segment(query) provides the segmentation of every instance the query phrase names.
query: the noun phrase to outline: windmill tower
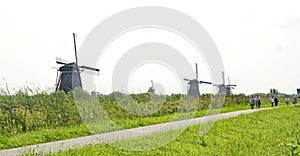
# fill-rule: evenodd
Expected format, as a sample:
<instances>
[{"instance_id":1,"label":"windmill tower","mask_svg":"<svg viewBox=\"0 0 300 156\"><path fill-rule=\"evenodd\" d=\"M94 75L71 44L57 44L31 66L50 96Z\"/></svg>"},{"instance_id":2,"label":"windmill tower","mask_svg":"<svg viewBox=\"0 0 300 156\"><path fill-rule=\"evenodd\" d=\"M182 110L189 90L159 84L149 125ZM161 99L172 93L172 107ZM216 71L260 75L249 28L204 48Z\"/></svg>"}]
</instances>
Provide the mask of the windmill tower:
<instances>
[{"instance_id":1,"label":"windmill tower","mask_svg":"<svg viewBox=\"0 0 300 156\"><path fill-rule=\"evenodd\" d=\"M153 84L153 80L151 80L151 84L152 84L150 88L149 86L148 93L155 93L155 89Z\"/></svg>"},{"instance_id":2,"label":"windmill tower","mask_svg":"<svg viewBox=\"0 0 300 156\"><path fill-rule=\"evenodd\" d=\"M198 81L198 71L197 62L196 65L196 79L191 79L193 80L188 79L184 79L185 81L189 81L188 84L188 94L186 95L193 96L200 96L199 88L199 84L204 83L209 84L213 84L210 82L202 81Z\"/></svg>"},{"instance_id":3,"label":"windmill tower","mask_svg":"<svg viewBox=\"0 0 300 156\"><path fill-rule=\"evenodd\" d=\"M64 65L57 70L56 87L56 91L59 90L61 90L65 92L66 93L75 88L78 87L82 88L82 85L80 73L85 70L88 70L96 72L96 74L98 74L100 70L95 68L84 66L79 66L78 63L77 53L76 44L75 33L73 33L74 46L75 52L75 58L76 62L74 62L68 63L68 62L58 58L56 59L56 63L59 64Z\"/></svg>"},{"instance_id":4,"label":"windmill tower","mask_svg":"<svg viewBox=\"0 0 300 156\"><path fill-rule=\"evenodd\" d=\"M223 70L222 73L222 77L223 83L221 84L215 84L213 85L218 87L218 94L224 94L228 95L232 94L232 89L235 89L233 88L237 86L238 85L234 85L230 84L229 75L228 78L228 85L225 84L225 75Z\"/></svg>"},{"instance_id":5,"label":"windmill tower","mask_svg":"<svg viewBox=\"0 0 300 156\"><path fill-rule=\"evenodd\" d=\"M237 86L238 85L234 85L230 84L230 80L228 75L228 85L226 85L226 93L227 95L232 94L232 89L235 89L233 88Z\"/></svg>"}]
</instances>

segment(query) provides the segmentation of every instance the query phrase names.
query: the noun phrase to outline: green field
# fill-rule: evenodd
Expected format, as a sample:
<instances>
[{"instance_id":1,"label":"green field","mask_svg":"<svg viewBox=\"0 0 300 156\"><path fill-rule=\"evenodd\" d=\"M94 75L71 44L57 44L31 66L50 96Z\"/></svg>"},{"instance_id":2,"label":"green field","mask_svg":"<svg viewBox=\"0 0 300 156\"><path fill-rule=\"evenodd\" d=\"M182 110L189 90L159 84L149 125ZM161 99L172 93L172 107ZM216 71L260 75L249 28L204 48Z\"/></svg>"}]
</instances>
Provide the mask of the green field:
<instances>
[{"instance_id":1,"label":"green field","mask_svg":"<svg viewBox=\"0 0 300 156\"><path fill-rule=\"evenodd\" d=\"M177 132L177 130L164 133L156 134L142 138L122 141L114 143L114 146L108 145L99 145L93 146L89 145L82 148L73 149L63 152L54 153L48 155L130 155L259 155L300 155L300 106L294 107L285 107L261 111L250 114L240 116L233 118L220 120L216 122L214 126L206 135L202 136L199 135L199 131L200 125L188 127L178 138L164 146L152 150L140 151L128 151L115 147L122 146L126 148L139 147L139 149L146 148L147 145L153 144L157 144L157 142Z\"/></svg>"},{"instance_id":2,"label":"green field","mask_svg":"<svg viewBox=\"0 0 300 156\"><path fill-rule=\"evenodd\" d=\"M108 96L91 98L88 94L83 93L79 96L83 99L82 105L79 105L74 102L74 97L73 93L67 94L60 92L56 92L34 91L29 88L25 88L14 93L16 94L10 94L9 91L0 91L0 149L5 149L41 143L85 136L127 128L131 128L172 121L202 116L206 115L206 110L211 102L211 95L207 94L201 95L200 100L180 95L176 95L164 96L154 95L157 101L151 101L149 94L145 94L129 95L139 104L149 109L142 110L134 109L137 107L123 95L119 93L114 93ZM226 96L221 112L227 112L239 110L249 109L249 97L242 94L240 95ZM121 101L127 104L128 107L132 107L134 112L127 112L116 98L122 96ZM269 103L268 96L262 99L262 107L269 107ZM148 113L147 111L152 114L141 115L135 115L136 112ZM152 108L158 109L153 113ZM115 124L111 124L111 119Z\"/></svg>"}]
</instances>

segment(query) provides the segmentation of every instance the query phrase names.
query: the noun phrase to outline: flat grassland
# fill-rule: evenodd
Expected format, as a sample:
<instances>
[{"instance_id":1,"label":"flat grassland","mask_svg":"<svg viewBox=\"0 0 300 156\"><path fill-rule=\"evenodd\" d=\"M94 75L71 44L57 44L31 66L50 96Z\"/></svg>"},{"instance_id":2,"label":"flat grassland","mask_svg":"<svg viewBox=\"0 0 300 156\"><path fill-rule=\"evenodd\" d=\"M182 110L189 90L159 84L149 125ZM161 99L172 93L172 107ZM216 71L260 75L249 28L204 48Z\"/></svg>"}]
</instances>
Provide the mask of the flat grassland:
<instances>
[{"instance_id":1,"label":"flat grassland","mask_svg":"<svg viewBox=\"0 0 300 156\"><path fill-rule=\"evenodd\" d=\"M29 87L11 94L7 91L0 91L0 149L6 149L36 144L85 136L123 129L138 127L190 118L205 116L211 104L215 103L214 108L219 109L219 113L250 109L249 102L249 97L242 94L227 96L221 101L214 101L213 95L205 94L200 96L200 98L191 98L183 95L175 94L166 96L143 94L138 94L124 95L118 92L102 97L91 97L82 91L78 96L82 99L79 106L74 100L74 93L66 94L62 92L56 92L32 91ZM270 107L269 97L262 97L262 107ZM203 146L209 142L206 135L200 141ZM261 128L252 127L252 130L260 132L268 127L265 126ZM286 126L283 122L282 125L277 127L284 129L281 133L285 133ZM278 105L284 106L283 97ZM254 124L262 119L253 119ZM281 117L284 122L291 121ZM299 113L294 115L295 118L299 117ZM132 152L128 154L138 154ZM185 149L189 146L180 148ZM292 150L296 147L291 146ZM189 131L194 128L188 128ZM261 144L256 146L260 148ZM117 148L112 151L118 151Z\"/></svg>"},{"instance_id":2,"label":"flat grassland","mask_svg":"<svg viewBox=\"0 0 300 156\"><path fill-rule=\"evenodd\" d=\"M143 147L147 149L146 145L156 144L164 138L176 133L177 130L163 133L160 133L136 139L125 140L114 143L113 146L108 144L100 145L90 145L75 149L71 149L67 151L49 154L46 155L120 155L260 155L299 155L300 145L300 106L296 106L292 107L284 107L256 112L228 119L224 119L217 121L212 129L202 137L199 133L200 125L188 127L180 136L171 142L163 146L150 150L143 151ZM124 147L128 149L132 147L138 147L139 151L129 151L124 149ZM34 155L32 152L25 155ZM117 148L122 146L123 148Z\"/></svg>"}]
</instances>

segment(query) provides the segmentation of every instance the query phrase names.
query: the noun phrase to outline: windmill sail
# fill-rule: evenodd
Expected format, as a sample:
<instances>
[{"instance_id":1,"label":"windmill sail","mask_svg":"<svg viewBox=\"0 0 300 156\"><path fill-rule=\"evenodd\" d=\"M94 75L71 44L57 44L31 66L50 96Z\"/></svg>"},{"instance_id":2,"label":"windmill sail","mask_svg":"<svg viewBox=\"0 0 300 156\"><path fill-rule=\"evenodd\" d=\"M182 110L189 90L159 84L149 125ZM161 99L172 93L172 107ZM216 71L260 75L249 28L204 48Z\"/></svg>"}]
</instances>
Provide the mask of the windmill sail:
<instances>
[{"instance_id":1,"label":"windmill sail","mask_svg":"<svg viewBox=\"0 0 300 156\"><path fill-rule=\"evenodd\" d=\"M79 81L79 83L78 83L80 88L82 88L82 86L80 72L78 65L77 49L76 46L76 37L75 33L73 33L74 47L75 55L76 65L77 67L76 68Z\"/></svg>"},{"instance_id":2,"label":"windmill sail","mask_svg":"<svg viewBox=\"0 0 300 156\"><path fill-rule=\"evenodd\" d=\"M196 62L196 79L198 79L198 67Z\"/></svg>"}]
</instances>

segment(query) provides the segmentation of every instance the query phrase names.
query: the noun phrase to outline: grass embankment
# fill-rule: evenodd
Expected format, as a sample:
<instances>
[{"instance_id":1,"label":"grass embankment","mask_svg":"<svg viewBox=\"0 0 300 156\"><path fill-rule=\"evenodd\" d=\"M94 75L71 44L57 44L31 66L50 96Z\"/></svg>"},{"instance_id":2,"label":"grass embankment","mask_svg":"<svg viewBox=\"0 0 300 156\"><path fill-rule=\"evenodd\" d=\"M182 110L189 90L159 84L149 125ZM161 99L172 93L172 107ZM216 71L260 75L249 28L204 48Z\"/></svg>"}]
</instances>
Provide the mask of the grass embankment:
<instances>
[{"instance_id":1,"label":"grass embankment","mask_svg":"<svg viewBox=\"0 0 300 156\"><path fill-rule=\"evenodd\" d=\"M156 101L148 103L151 98L149 94L129 95L136 101L138 105L132 105L132 101L120 93L115 93L111 95L103 97L93 98L86 94L80 95L84 102L80 105L76 104L73 99L74 97L72 93L66 95L62 92L49 93L45 92L40 92L36 93L28 88L24 90L19 91L12 95L4 91L0 92L0 149L5 149L35 144L48 142L73 138L90 135L96 133L100 133L112 131L124 128L131 128L161 123L195 117L204 116L211 100L211 95L201 95L200 101L180 95L173 95L164 97L155 95ZM233 95L225 98L224 106L221 112L227 112L239 110L249 109L248 97L244 95ZM262 98L262 107L268 107L269 103L268 98ZM126 111L120 103L120 102L133 110L131 113ZM142 109L136 109L139 104L147 108L148 113ZM112 124L104 117L107 116L109 120L112 120L116 123ZM137 115L134 113L146 113L146 115ZM186 101L183 106L179 106L182 101ZM192 109L195 113L189 113ZM183 96L185 100L182 100Z\"/></svg>"},{"instance_id":2,"label":"grass embankment","mask_svg":"<svg viewBox=\"0 0 300 156\"><path fill-rule=\"evenodd\" d=\"M68 155L156 155L236 155L289 155L299 155L300 145L300 106L295 107L285 107L257 112L228 119L224 119L216 122L214 126L206 135L202 136L199 135L199 131L200 125L188 127L178 138L166 145L152 150L136 152L134 151L128 151L105 144L106 145L89 145L82 148L72 149L67 151L50 154L49 155L63 156ZM115 145L126 145L127 148L139 146L139 149L147 148L146 145L156 144L176 132L176 131L165 132L137 139L127 140L115 143Z\"/></svg>"}]
</instances>

